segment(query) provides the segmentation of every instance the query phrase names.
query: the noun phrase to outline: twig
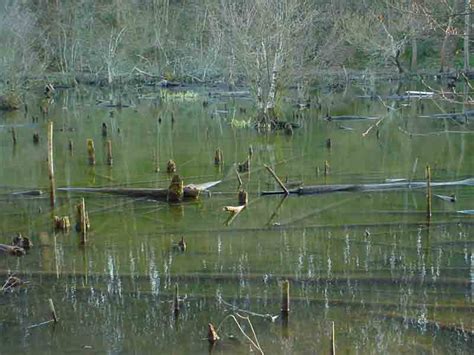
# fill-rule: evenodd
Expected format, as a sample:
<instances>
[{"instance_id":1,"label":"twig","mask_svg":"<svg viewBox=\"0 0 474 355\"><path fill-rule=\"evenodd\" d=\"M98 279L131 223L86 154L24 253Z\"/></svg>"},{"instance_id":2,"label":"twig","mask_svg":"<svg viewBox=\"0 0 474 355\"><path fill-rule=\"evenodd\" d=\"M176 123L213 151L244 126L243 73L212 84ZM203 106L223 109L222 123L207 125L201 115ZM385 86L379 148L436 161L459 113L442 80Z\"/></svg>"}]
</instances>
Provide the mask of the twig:
<instances>
[{"instance_id":1,"label":"twig","mask_svg":"<svg viewBox=\"0 0 474 355\"><path fill-rule=\"evenodd\" d=\"M245 317L236 313L236 315L240 318L247 320L249 324L255 338L255 341L250 338L245 332L242 328L236 317L232 314L226 316L221 322L217 328L218 333L220 329L224 322L229 318L233 320L242 334L254 347L256 349L260 352L260 354L264 355L264 353L260 346L257 338L250 320L248 317Z\"/></svg>"},{"instance_id":2,"label":"twig","mask_svg":"<svg viewBox=\"0 0 474 355\"><path fill-rule=\"evenodd\" d=\"M279 315L263 314L258 313L251 311L239 308L223 300L222 296L219 296L218 300L223 304L228 307L229 307L235 312L239 312L248 314L252 316L260 317L270 321L273 322L279 317Z\"/></svg>"}]
</instances>

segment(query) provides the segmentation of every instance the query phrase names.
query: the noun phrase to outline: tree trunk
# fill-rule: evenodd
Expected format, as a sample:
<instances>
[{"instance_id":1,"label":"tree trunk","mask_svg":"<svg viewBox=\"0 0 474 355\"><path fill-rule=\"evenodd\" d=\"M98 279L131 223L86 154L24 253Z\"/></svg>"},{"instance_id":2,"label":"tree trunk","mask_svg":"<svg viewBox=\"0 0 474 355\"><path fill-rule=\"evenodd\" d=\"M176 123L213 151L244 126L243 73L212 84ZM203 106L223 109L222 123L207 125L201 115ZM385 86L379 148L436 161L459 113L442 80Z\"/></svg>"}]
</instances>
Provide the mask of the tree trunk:
<instances>
[{"instance_id":1,"label":"tree trunk","mask_svg":"<svg viewBox=\"0 0 474 355\"><path fill-rule=\"evenodd\" d=\"M452 16L450 16L448 20L448 24L446 29L445 31L445 35L442 44L440 55L440 72L444 72L446 64L446 51L447 43L449 38L452 25Z\"/></svg>"},{"instance_id":2,"label":"tree trunk","mask_svg":"<svg viewBox=\"0 0 474 355\"><path fill-rule=\"evenodd\" d=\"M412 48L411 65L411 69L412 71L416 70L417 64L417 40L416 38L412 38Z\"/></svg>"},{"instance_id":3,"label":"tree trunk","mask_svg":"<svg viewBox=\"0 0 474 355\"><path fill-rule=\"evenodd\" d=\"M464 72L467 73L470 69L470 65L469 60L470 62L469 51L469 46L470 28L471 24L470 23L470 0L464 0L465 4L465 20L464 41Z\"/></svg>"},{"instance_id":4,"label":"tree trunk","mask_svg":"<svg viewBox=\"0 0 474 355\"><path fill-rule=\"evenodd\" d=\"M277 82L280 63L280 54L278 50L275 54L273 67L272 69L272 73L268 98L266 105L265 111L268 121L267 123L270 123L276 120L275 108L276 102L277 86Z\"/></svg>"}]
</instances>

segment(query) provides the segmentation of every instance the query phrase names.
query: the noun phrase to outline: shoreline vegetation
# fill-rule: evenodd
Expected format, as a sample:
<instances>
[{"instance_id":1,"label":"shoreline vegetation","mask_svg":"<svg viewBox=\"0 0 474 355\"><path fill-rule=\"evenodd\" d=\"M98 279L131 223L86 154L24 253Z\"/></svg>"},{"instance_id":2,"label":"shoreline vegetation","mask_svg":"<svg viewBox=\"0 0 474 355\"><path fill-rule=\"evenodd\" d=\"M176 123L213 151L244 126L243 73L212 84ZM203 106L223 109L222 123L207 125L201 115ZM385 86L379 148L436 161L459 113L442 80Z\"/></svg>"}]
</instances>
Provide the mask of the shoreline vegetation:
<instances>
[{"instance_id":1,"label":"shoreline vegetation","mask_svg":"<svg viewBox=\"0 0 474 355\"><path fill-rule=\"evenodd\" d=\"M347 2L343 6L336 1L262 0L238 3L231 1L194 0L183 3L166 0L72 2L42 1L12 2L5 4L0 20L0 31L4 40L0 46L0 108L4 110L19 109L26 90L41 90L50 83L56 89L87 85L117 89L128 85L159 87L217 86L231 92L238 88L248 88L258 110L256 121L259 126L275 125L279 99L293 89L302 105L308 101L311 92L319 86L337 90L351 82L373 83L380 80L419 80L425 78L439 78L448 89L456 87L456 82L474 77L469 52L471 20L470 1L431 0L423 3L412 1L400 3L384 0L365 2Z\"/></svg>"}]
</instances>

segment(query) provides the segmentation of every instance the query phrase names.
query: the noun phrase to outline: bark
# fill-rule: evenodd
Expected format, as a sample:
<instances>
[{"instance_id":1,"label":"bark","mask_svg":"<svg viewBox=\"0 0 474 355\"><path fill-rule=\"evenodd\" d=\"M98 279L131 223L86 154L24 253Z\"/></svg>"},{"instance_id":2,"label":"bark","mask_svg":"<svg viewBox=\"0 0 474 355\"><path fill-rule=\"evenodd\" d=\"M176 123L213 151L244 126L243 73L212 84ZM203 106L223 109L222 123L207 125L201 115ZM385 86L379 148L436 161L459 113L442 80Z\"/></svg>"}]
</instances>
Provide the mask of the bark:
<instances>
[{"instance_id":1,"label":"bark","mask_svg":"<svg viewBox=\"0 0 474 355\"><path fill-rule=\"evenodd\" d=\"M265 113L269 122L276 120L275 107L276 102L277 86L277 82L279 70L280 62L280 54L278 50L275 55L273 64L272 73L268 98L265 110Z\"/></svg>"}]
</instances>

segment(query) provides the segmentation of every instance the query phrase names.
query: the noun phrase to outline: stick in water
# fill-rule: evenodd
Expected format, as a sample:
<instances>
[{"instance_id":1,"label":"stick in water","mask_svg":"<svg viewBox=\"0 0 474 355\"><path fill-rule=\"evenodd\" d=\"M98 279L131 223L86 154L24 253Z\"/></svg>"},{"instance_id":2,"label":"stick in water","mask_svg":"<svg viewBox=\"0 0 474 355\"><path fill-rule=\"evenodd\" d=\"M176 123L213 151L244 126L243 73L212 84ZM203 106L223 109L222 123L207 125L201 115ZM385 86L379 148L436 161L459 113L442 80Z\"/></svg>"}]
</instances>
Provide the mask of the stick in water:
<instances>
[{"instance_id":1,"label":"stick in water","mask_svg":"<svg viewBox=\"0 0 474 355\"><path fill-rule=\"evenodd\" d=\"M47 137L48 143L48 172L50 183L50 199L51 207L55 208L54 207L55 203L55 179L54 174L53 151L53 122L49 120L48 127L48 133Z\"/></svg>"},{"instance_id":2,"label":"stick in water","mask_svg":"<svg viewBox=\"0 0 474 355\"><path fill-rule=\"evenodd\" d=\"M275 173L268 165L264 164L264 166L270 173L274 178L285 193L285 195L289 195L289 191L288 190L283 183L278 177Z\"/></svg>"}]
</instances>

